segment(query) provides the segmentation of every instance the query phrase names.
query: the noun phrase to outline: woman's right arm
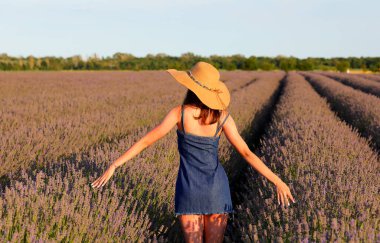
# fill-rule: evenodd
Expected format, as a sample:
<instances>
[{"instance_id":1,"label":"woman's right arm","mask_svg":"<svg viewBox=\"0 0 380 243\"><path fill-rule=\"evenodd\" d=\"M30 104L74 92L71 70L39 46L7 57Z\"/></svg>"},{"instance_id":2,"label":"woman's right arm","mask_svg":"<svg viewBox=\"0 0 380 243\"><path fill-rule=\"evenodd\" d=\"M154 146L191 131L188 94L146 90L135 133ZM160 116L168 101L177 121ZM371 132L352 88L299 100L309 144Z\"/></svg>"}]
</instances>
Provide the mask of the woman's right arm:
<instances>
[{"instance_id":1,"label":"woman's right arm","mask_svg":"<svg viewBox=\"0 0 380 243\"><path fill-rule=\"evenodd\" d=\"M280 199L284 206L289 204L287 197L289 197L294 203L295 201L292 195L291 195L289 187L275 174L251 151L246 143L240 135L238 131L235 123L233 119L230 114L223 126L223 130L227 139L234 147L245 160L257 171L265 177L274 184L276 185L277 189L277 197L280 204Z\"/></svg>"}]
</instances>

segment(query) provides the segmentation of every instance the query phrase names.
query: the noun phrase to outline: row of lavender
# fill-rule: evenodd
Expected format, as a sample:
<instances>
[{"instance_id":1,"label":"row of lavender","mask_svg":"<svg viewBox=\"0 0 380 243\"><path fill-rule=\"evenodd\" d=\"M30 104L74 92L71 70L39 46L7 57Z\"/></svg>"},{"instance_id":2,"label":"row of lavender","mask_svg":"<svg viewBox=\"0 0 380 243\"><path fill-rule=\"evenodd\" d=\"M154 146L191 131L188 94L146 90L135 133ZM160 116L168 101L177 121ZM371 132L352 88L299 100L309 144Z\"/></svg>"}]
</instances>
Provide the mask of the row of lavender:
<instances>
[{"instance_id":1,"label":"row of lavender","mask_svg":"<svg viewBox=\"0 0 380 243\"><path fill-rule=\"evenodd\" d=\"M379 82L380 82L380 74L356 74L356 76L362 77L366 77L365 78Z\"/></svg>"},{"instance_id":2,"label":"row of lavender","mask_svg":"<svg viewBox=\"0 0 380 243\"><path fill-rule=\"evenodd\" d=\"M364 76L358 75L354 76L350 74L339 73L325 72L317 72L323 75L337 80L341 82L342 83L362 91L380 97L380 83L372 79L371 80L371 76Z\"/></svg>"},{"instance_id":3,"label":"row of lavender","mask_svg":"<svg viewBox=\"0 0 380 243\"><path fill-rule=\"evenodd\" d=\"M301 72L305 77L322 96L326 97L332 108L339 116L339 117L358 129L361 134L371 140L371 146L380 152L380 98L370 94L365 93L359 90L352 88L332 79L316 73L308 72Z\"/></svg>"},{"instance_id":4,"label":"row of lavender","mask_svg":"<svg viewBox=\"0 0 380 243\"><path fill-rule=\"evenodd\" d=\"M256 151L266 164L280 175L283 180L289 184L297 203L285 208L278 206L275 187L264 178L251 168L246 175L247 181L244 192L240 196L243 203L239 205L236 219L233 223L234 233L225 237L227 242L234 241L255 242L261 240L267 241L288 242L310 241L314 242L351 241L375 242L379 240L380 235L378 223L380 200L378 192L379 178L379 155L371 149L367 139L360 137L359 133L343 122L331 111L328 103L316 93L312 87L300 74L290 73L287 77L283 93L275 110L273 120L262 140L260 151Z\"/></svg>"},{"instance_id":5,"label":"row of lavender","mask_svg":"<svg viewBox=\"0 0 380 243\"><path fill-rule=\"evenodd\" d=\"M47 161L44 169L22 170L21 180L11 181L10 185L1 196L0 204L3 209L0 215L0 235L2 241L18 241L23 238L33 241L39 240L46 241L52 240L63 241L107 241L111 238L116 241L146 241L157 235L172 241L180 241L178 220L174 217L174 186L179 163L176 141L175 132L171 131L168 136L160 140L152 147L144 151L118 170L110 182L100 190L91 189L90 183L101 174L108 165L158 122L148 122L146 126L129 125L137 129L129 131L128 136L114 139L110 142L104 142L91 147L84 152L71 153L71 155ZM231 85L232 81L227 82L233 92L230 111L239 128L243 129L251 125L251 121L271 100L279 85L284 73L280 72L267 73L253 72L251 78ZM220 141L221 151L221 161L225 164L228 175L233 175L235 161L231 159L232 149L223 136ZM147 102L143 108L137 112L147 120L153 121ZM161 110L167 110L170 102L162 102ZM169 86L166 90L173 89ZM107 121L112 124L112 119Z\"/></svg>"}]
</instances>

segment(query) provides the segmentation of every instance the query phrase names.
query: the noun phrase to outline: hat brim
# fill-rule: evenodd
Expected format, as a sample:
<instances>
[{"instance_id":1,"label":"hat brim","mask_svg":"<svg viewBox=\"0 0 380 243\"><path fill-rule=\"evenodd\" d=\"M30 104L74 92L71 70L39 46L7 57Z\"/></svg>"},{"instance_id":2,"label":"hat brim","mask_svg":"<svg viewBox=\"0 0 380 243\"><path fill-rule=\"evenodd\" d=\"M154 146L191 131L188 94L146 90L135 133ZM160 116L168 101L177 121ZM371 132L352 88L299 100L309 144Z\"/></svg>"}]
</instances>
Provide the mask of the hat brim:
<instances>
[{"instance_id":1,"label":"hat brim","mask_svg":"<svg viewBox=\"0 0 380 243\"><path fill-rule=\"evenodd\" d=\"M223 82L219 80L218 87L216 88L220 89L221 93L217 94L216 92L208 90L195 82L189 77L186 71L181 71L174 69L167 69L166 71L171 74L174 79L178 82L186 87L195 93L200 100L207 106L213 109L223 110L229 106L230 100L230 95L229 91L227 87ZM217 98L218 94L220 99ZM221 100L223 103L222 105Z\"/></svg>"}]
</instances>

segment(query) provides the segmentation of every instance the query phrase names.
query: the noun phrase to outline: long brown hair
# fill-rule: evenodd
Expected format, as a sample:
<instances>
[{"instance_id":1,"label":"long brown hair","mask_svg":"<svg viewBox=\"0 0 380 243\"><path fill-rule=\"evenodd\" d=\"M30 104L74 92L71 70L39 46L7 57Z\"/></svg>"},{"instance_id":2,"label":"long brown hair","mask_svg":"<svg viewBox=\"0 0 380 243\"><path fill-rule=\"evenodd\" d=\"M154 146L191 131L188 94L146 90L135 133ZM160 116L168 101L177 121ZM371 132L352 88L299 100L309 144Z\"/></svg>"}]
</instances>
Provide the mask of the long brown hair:
<instances>
[{"instance_id":1,"label":"long brown hair","mask_svg":"<svg viewBox=\"0 0 380 243\"><path fill-rule=\"evenodd\" d=\"M197 117L193 116L196 120L201 119L201 124L206 124L205 122L209 115L211 115L211 122L210 124L216 123L219 119L221 115L221 110L217 110L210 108L201 102L199 98L195 95L196 94L189 89L188 90L185 97L185 98L183 102L183 105L193 105L201 109L200 115Z\"/></svg>"}]
</instances>

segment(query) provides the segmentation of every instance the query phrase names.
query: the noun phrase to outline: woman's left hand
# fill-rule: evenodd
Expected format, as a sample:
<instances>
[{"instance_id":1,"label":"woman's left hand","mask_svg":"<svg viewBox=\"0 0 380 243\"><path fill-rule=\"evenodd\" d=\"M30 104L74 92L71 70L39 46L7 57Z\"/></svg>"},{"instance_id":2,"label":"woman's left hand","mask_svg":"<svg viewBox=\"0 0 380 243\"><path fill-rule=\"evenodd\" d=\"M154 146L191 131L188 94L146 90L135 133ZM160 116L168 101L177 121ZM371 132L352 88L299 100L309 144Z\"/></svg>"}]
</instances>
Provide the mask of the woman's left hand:
<instances>
[{"instance_id":1,"label":"woman's left hand","mask_svg":"<svg viewBox=\"0 0 380 243\"><path fill-rule=\"evenodd\" d=\"M114 173L115 169L115 167L116 166L112 165L104 172L104 174L98 178L92 183L91 182L92 187L97 188L98 188L104 185L111 177Z\"/></svg>"}]
</instances>

